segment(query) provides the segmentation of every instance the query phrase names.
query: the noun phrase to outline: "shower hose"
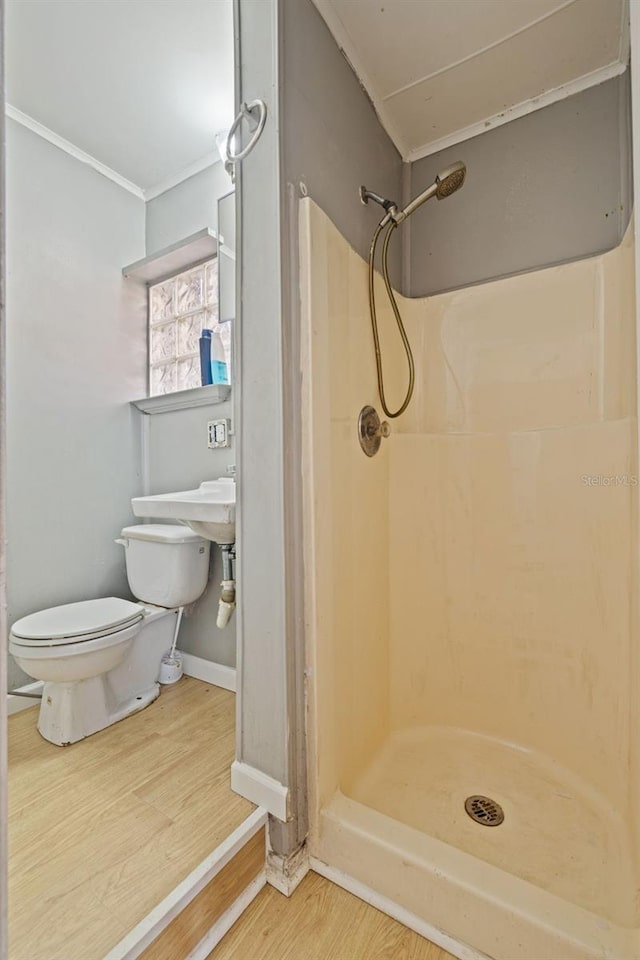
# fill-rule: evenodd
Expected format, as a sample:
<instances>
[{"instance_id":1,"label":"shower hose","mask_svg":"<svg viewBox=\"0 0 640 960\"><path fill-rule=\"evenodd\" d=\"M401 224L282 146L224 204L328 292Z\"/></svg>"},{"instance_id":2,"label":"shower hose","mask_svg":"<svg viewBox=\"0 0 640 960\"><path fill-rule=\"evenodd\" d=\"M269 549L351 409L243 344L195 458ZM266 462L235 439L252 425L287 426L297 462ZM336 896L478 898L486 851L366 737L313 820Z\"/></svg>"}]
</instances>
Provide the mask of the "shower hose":
<instances>
[{"instance_id":1,"label":"shower hose","mask_svg":"<svg viewBox=\"0 0 640 960\"><path fill-rule=\"evenodd\" d=\"M369 303L375 351L378 388L382 409L387 417L393 419L398 417L405 411L409 404L413 393L415 382L415 369L414 360L411 348L388 276L388 249L391 236L397 227L395 221L388 222L388 227L383 239L382 250L382 273L386 290L396 321L406 354L409 368L409 380L406 395L403 402L397 410L391 411L387 404L384 389L382 359L375 301L374 258L379 237L385 225L385 217L378 225L374 233L369 254Z\"/></svg>"}]
</instances>

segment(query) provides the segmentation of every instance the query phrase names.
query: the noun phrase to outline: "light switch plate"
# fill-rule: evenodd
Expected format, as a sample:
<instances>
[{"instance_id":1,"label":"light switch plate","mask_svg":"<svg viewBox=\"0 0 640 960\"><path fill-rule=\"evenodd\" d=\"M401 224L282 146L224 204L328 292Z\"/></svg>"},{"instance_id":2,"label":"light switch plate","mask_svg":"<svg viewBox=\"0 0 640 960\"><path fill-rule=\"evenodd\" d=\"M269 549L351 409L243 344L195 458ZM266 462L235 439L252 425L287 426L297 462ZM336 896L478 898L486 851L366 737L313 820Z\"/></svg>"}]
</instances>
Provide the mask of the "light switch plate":
<instances>
[{"instance_id":1,"label":"light switch plate","mask_svg":"<svg viewBox=\"0 0 640 960\"><path fill-rule=\"evenodd\" d=\"M212 449L229 447L231 444L230 435L231 437L231 421L228 419L218 419L220 420L209 421L207 425L208 429L208 447Z\"/></svg>"}]
</instances>

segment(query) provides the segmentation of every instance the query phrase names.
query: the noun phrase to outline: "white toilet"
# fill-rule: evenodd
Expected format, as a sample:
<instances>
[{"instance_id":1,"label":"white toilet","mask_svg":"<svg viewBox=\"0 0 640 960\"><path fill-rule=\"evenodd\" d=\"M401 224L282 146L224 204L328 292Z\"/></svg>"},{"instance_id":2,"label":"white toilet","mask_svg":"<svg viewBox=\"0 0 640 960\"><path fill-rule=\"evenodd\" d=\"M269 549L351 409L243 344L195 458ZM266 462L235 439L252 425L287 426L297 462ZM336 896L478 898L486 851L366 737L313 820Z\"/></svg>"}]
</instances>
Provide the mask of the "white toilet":
<instances>
[{"instance_id":1,"label":"white toilet","mask_svg":"<svg viewBox=\"0 0 640 960\"><path fill-rule=\"evenodd\" d=\"M9 649L20 668L32 677L45 682L37 729L44 738L57 745L65 745L78 741L147 706L159 695L158 674L162 657L170 648L178 622L178 609L193 602L204 592L208 578L210 543L185 526L165 524L146 524L125 527L118 542L125 546L126 568L130 588L139 603L117 598L101 598L49 608L18 620L11 629Z\"/></svg>"}]
</instances>

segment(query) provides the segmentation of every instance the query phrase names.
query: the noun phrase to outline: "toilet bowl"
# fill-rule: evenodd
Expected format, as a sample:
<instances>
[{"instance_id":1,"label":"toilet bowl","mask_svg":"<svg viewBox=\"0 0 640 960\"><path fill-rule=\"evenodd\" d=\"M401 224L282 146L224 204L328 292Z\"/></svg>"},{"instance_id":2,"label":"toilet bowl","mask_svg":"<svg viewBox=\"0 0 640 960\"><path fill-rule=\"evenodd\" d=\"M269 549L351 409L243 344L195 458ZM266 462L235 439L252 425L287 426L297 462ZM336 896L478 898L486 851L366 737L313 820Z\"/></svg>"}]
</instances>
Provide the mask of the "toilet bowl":
<instances>
[{"instance_id":1,"label":"toilet bowl","mask_svg":"<svg viewBox=\"0 0 640 960\"><path fill-rule=\"evenodd\" d=\"M74 743L147 706L159 695L158 675L162 657L170 647L177 627L179 609L202 594L207 585L210 543L184 527L166 524L129 526L123 530L119 542L124 545L129 584L139 602L110 597L57 606L27 616L13 624L9 639L9 650L20 667L34 679L45 681L37 729L44 738L58 746Z\"/></svg>"}]
</instances>

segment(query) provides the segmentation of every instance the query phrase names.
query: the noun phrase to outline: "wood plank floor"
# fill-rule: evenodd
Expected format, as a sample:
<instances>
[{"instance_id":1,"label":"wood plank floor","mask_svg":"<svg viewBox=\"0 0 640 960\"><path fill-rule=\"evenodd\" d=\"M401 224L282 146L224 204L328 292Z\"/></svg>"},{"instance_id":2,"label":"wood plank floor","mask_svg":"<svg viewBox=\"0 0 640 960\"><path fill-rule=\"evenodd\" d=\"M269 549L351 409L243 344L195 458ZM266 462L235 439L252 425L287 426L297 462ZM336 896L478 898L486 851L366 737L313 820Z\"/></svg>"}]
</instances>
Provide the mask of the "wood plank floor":
<instances>
[{"instance_id":1,"label":"wood plank floor","mask_svg":"<svg viewBox=\"0 0 640 960\"><path fill-rule=\"evenodd\" d=\"M185 908L139 956L138 960L179 960L190 956L214 925L265 869L266 841L264 826L233 857L207 885L203 888Z\"/></svg>"},{"instance_id":2,"label":"wood plank floor","mask_svg":"<svg viewBox=\"0 0 640 960\"><path fill-rule=\"evenodd\" d=\"M254 806L230 791L230 767L235 751L235 695L191 678L183 678L177 685L163 688L160 697L146 709L83 741L62 749L45 742L36 731L37 707L9 717L9 832L10 960L102 960L105 954L252 812Z\"/></svg>"},{"instance_id":3,"label":"wood plank floor","mask_svg":"<svg viewBox=\"0 0 640 960\"><path fill-rule=\"evenodd\" d=\"M285 897L270 886L264 888L227 935L209 956L209 960L455 960L452 956L412 931L317 874L310 872L290 898Z\"/></svg>"}]
</instances>

